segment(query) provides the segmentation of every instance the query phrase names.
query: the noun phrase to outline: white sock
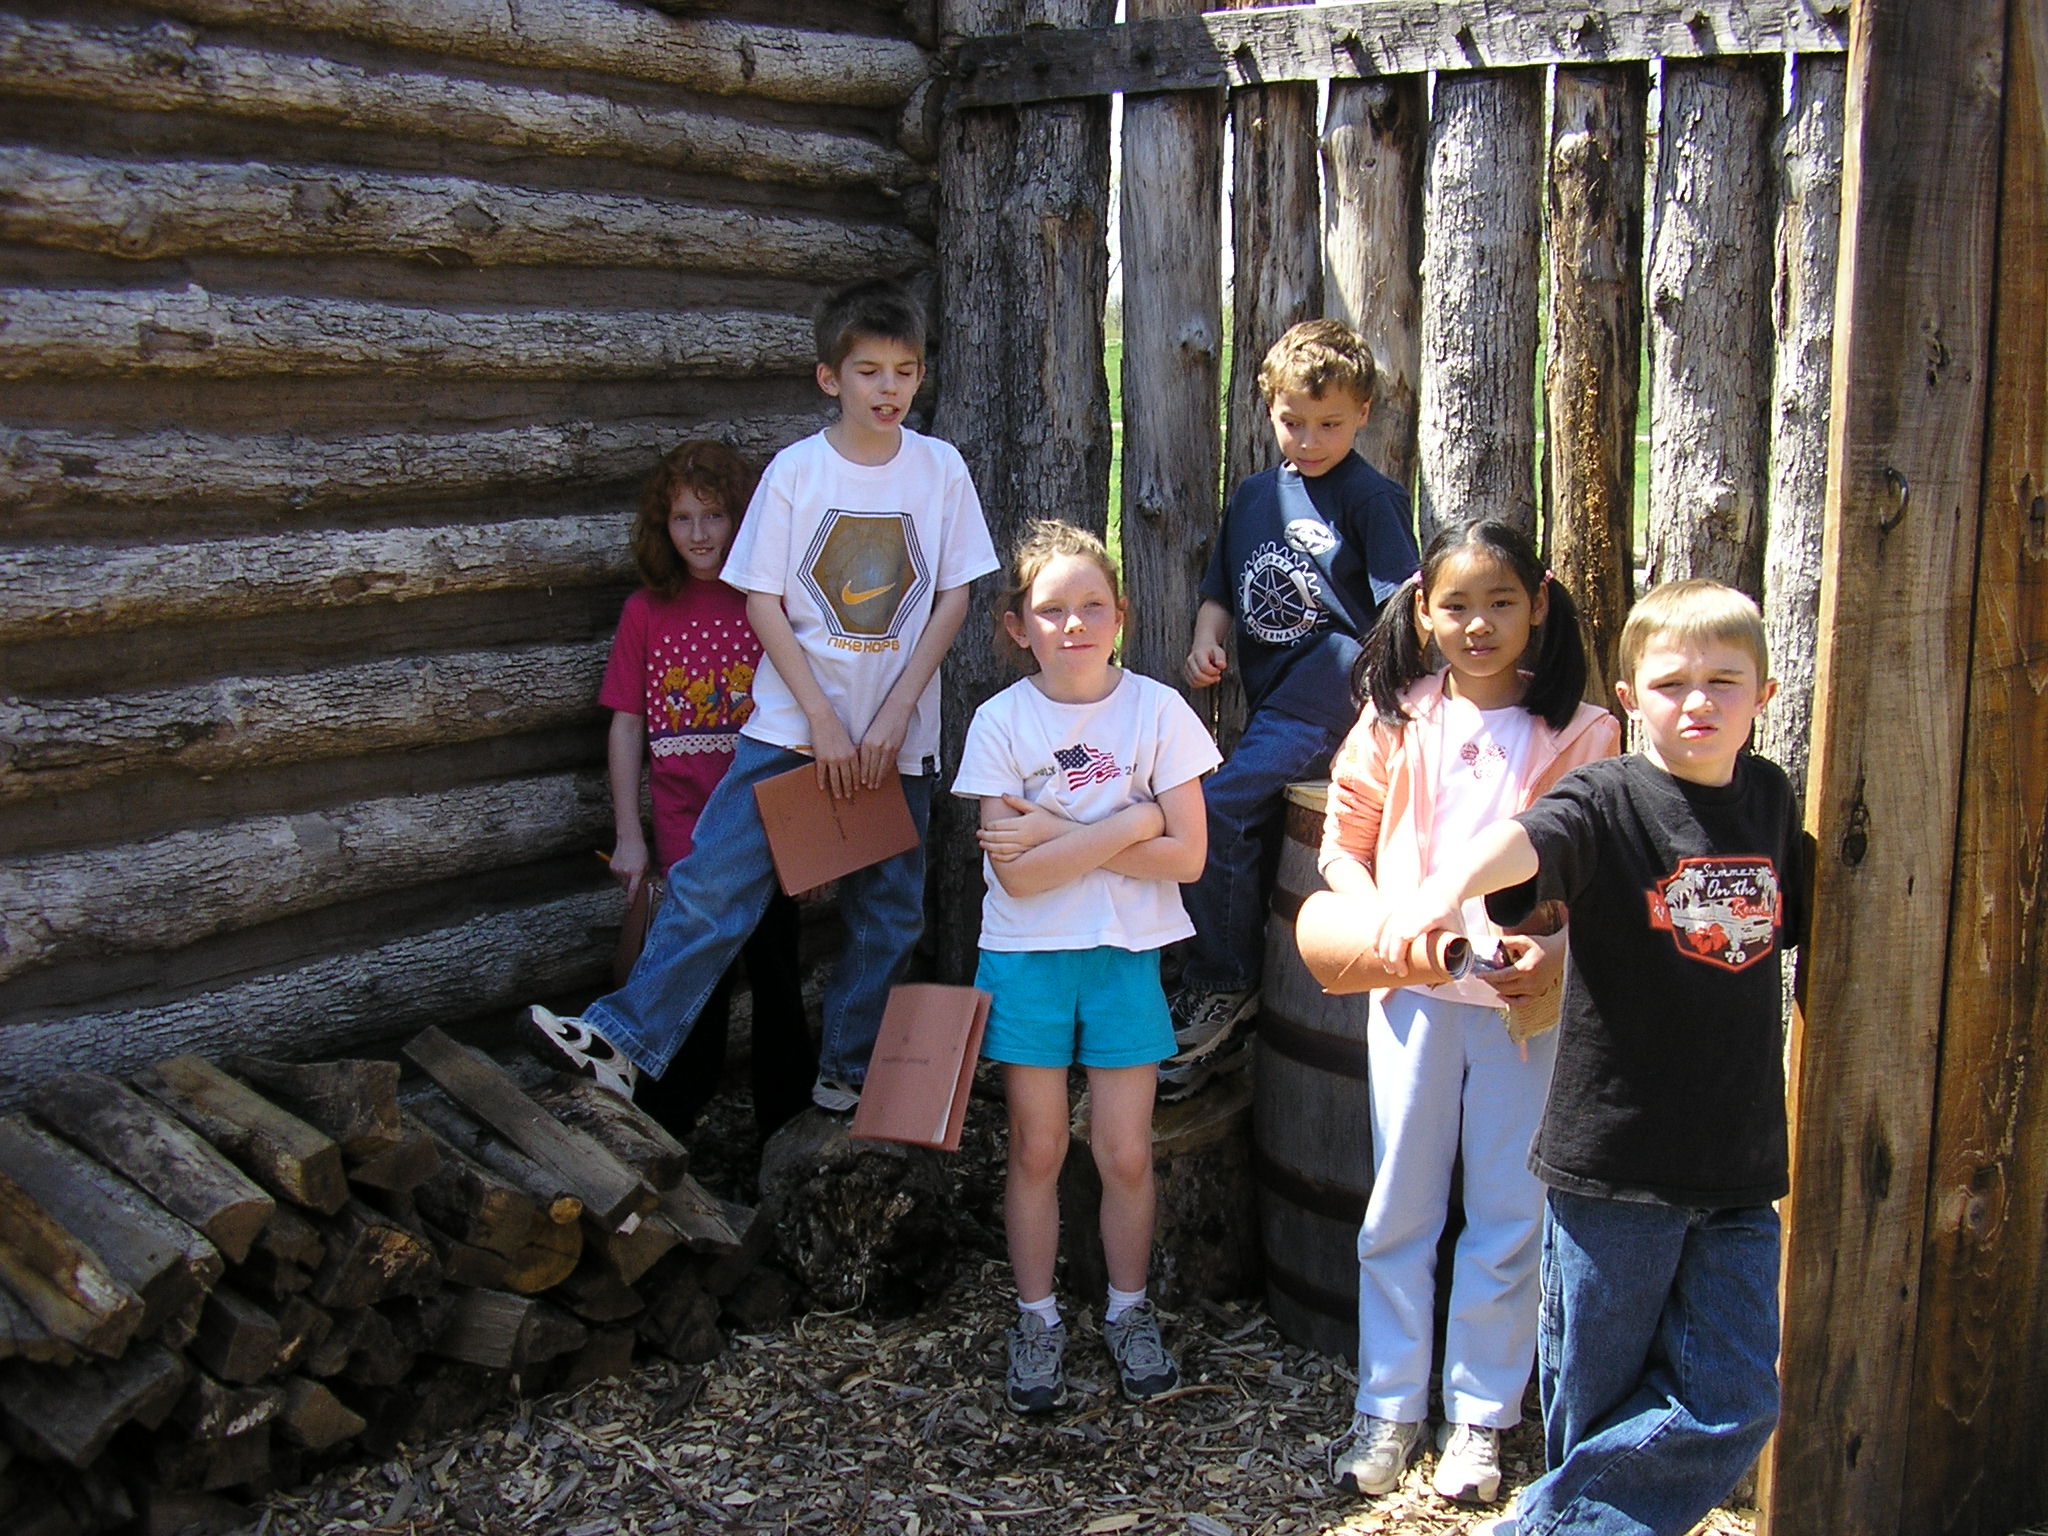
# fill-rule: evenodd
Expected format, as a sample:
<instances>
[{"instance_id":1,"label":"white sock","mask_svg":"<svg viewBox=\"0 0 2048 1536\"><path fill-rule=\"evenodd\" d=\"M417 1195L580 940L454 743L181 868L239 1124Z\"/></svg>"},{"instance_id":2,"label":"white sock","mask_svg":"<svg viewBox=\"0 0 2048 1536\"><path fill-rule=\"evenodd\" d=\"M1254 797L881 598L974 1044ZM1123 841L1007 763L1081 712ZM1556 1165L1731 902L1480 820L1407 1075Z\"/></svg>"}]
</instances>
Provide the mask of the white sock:
<instances>
[{"instance_id":1,"label":"white sock","mask_svg":"<svg viewBox=\"0 0 2048 1536\"><path fill-rule=\"evenodd\" d=\"M1104 1322L1113 1322L1130 1309L1144 1302L1146 1298L1146 1289L1142 1287L1132 1292L1121 1291L1109 1285Z\"/></svg>"},{"instance_id":2,"label":"white sock","mask_svg":"<svg viewBox=\"0 0 2048 1536\"><path fill-rule=\"evenodd\" d=\"M1028 1313L1036 1316L1050 1329L1058 1328L1062 1323L1055 1296L1049 1295L1042 1299L1034 1302L1025 1301L1019 1296L1018 1305L1021 1312Z\"/></svg>"}]
</instances>

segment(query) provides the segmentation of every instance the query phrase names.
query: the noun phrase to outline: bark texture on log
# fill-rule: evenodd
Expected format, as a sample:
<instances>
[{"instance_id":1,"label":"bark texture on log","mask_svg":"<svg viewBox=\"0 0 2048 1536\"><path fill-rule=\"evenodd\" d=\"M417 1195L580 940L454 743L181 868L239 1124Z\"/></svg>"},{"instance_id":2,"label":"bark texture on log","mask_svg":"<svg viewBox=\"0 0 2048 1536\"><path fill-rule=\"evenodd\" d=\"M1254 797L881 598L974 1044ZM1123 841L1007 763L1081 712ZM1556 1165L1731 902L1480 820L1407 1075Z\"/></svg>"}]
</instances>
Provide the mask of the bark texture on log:
<instances>
[{"instance_id":1,"label":"bark texture on log","mask_svg":"<svg viewBox=\"0 0 2048 1536\"><path fill-rule=\"evenodd\" d=\"M1422 191L1423 152L1428 116L1426 80L1419 75L1364 82L1332 83L1322 137L1325 196L1323 224L1326 313L1354 327L1371 347L1380 372L1371 416L1357 439L1357 450L1370 463L1405 488L1414 482L1420 374L1420 264L1423 232Z\"/></svg>"},{"instance_id":2,"label":"bark texture on log","mask_svg":"<svg viewBox=\"0 0 2048 1536\"><path fill-rule=\"evenodd\" d=\"M1776 356L1773 383L1769 507L1763 579L1766 634L1778 692L1758 728L1758 750L1785 768L1802 795L1806 781L1818 636L1821 546L1825 502L1847 75L1843 59L1803 54L1795 60L1791 100L1775 146L1778 181L1777 266L1773 310Z\"/></svg>"},{"instance_id":3,"label":"bark texture on log","mask_svg":"<svg viewBox=\"0 0 2048 1536\"><path fill-rule=\"evenodd\" d=\"M1425 544L1441 526L1492 517L1535 532L1534 406L1543 143L1541 71L1525 70L1444 74L1437 81L1427 155L1425 236L1422 285L1422 387L1419 407L1417 505L1419 531Z\"/></svg>"},{"instance_id":4,"label":"bark texture on log","mask_svg":"<svg viewBox=\"0 0 2048 1536\"><path fill-rule=\"evenodd\" d=\"M1642 215L1648 78L1641 65L1606 69L1560 69L1555 76L1549 159L1549 247L1551 307L1545 378L1548 548L1552 565L1579 608L1586 634L1589 699L1613 710L1620 627L1634 599L1633 524L1642 323Z\"/></svg>"},{"instance_id":5,"label":"bark texture on log","mask_svg":"<svg viewBox=\"0 0 2048 1536\"><path fill-rule=\"evenodd\" d=\"M1651 368L1651 472L1648 579L1652 584L1693 576L1717 578L1761 600L1769 441L1773 177L1768 143L1776 118L1778 67L1770 61L1674 61L1663 71L1661 128L1648 282Z\"/></svg>"}]
</instances>

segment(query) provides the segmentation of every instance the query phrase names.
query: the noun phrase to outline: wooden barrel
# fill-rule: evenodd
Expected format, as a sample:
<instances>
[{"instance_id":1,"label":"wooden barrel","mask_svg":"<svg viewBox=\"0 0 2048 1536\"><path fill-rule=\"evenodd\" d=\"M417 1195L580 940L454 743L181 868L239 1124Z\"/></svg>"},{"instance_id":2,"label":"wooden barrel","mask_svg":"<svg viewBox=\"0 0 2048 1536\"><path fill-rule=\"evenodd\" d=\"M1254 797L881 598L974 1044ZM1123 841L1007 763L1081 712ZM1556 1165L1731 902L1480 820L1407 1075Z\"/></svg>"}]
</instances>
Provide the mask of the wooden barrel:
<instances>
[{"instance_id":1,"label":"wooden barrel","mask_svg":"<svg viewBox=\"0 0 2048 1536\"><path fill-rule=\"evenodd\" d=\"M1372 1157L1367 1083L1366 1028L1369 994L1333 998L1323 993L1300 959L1294 937L1294 917L1305 896L1325 886L1317 870L1328 784L1306 783L1288 787L1284 838L1269 921L1256 1050L1252 1154L1269 1310L1289 1341L1356 1360L1357 1237L1371 1183Z\"/></svg>"}]
</instances>

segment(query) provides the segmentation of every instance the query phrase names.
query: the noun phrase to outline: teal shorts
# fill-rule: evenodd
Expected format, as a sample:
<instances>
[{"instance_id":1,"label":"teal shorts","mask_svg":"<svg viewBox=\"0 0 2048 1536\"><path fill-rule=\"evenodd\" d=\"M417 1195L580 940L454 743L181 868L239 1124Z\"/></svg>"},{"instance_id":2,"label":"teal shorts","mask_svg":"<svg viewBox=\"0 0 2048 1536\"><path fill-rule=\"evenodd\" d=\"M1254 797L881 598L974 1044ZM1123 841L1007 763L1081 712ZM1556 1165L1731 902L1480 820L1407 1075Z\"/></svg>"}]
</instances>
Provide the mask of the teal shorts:
<instances>
[{"instance_id":1,"label":"teal shorts","mask_svg":"<svg viewBox=\"0 0 2048 1536\"><path fill-rule=\"evenodd\" d=\"M981 1053L991 1061L1025 1066L1119 1068L1156 1064L1175 1054L1176 1042L1160 978L1159 951L1134 952L1106 946L1088 949L1020 952L981 951L975 983L993 998Z\"/></svg>"}]
</instances>

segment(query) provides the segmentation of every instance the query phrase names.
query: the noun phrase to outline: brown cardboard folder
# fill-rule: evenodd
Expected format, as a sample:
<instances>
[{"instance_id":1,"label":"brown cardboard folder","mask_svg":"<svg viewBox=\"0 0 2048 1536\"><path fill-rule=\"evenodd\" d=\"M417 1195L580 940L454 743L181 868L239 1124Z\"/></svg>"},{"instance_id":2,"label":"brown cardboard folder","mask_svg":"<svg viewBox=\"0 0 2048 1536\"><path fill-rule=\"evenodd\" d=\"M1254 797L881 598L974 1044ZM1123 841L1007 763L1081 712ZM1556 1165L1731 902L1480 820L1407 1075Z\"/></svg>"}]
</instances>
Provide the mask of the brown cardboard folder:
<instances>
[{"instance_id":1,"label":"brown cardboard folder","mask_svg":"<svg viewBox=\"0 0 2048 1536\"><path fill-rule=\"evenodd\" d=\"M818 786L816 766L808 763L756 783L753 789L783 893L793 896L913 848L919 840L898 775L890 771L876 789L857 788L852 797L840 800Z\"/></svg>"},{"instance_id":2,"label":"brown cardboard folder","mask_svg":"<svg viewBox=\"0 0 2048 1536\"><path fill-rule=\"evenodd\" d=\"M991 996L977 988L919 983L892 988L850 1132L856 1138L912 1143L951 1152L958 1150L973 1075L990 1008Z\"/></svg>"}]
</instances>

